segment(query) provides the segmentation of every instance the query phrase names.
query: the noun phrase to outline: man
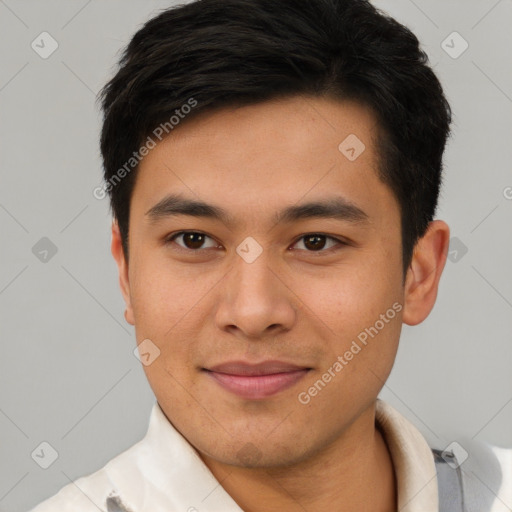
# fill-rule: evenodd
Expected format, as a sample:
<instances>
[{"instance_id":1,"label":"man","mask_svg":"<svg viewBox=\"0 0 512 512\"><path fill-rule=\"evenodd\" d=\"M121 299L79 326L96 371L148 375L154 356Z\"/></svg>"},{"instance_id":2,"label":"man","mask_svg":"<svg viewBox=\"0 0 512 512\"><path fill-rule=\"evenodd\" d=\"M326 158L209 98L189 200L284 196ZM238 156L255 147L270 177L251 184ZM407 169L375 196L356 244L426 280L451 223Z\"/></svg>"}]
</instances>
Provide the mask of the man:
<instances>
[{"instance_id":1,"label":"man","mask_svg":"<svg viewBox=\"0 0 512 512\"><path fill-rule=\"evenodd\" d=\"M392 369L403 323L414 326L425 319L433 308L448 249L449 229L445 222L434 219L441 179L442 157L450 126L450 107L413 33L362 0L200 0L162 12L137 32L125 50L118 72L101 93L104 121L101 142L106 185L94 193L110 195L113 213L112 248L126 305L125 319L134 326L142 362L156 399L146 437L94 474L81 478L35 508L35 512L57 511L312 511L327 510L392 512L505 510L503 502L468 473L462 486L460 462L450 451L433 451L416 428L390 406L377 398Z\"/></svg>"}]
</instances>

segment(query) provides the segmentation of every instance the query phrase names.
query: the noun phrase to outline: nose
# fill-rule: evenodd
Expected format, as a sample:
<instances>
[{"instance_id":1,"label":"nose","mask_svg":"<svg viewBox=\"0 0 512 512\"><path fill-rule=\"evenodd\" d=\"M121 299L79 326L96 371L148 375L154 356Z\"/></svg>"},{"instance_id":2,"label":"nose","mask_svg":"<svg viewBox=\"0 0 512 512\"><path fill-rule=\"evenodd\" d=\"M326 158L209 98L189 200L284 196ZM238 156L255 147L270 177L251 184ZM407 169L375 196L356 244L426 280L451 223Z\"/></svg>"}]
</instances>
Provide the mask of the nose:
<instances>
[{"instance_id":1,"label":"nose","mask_svg":"<svg viewBox=\"0 0 512 512\"><path fill-rule=\"evenodd\" d=\"M222 281L222 285L219 289L219 303L216 313L216 323L220 329L231 332L242 338L263 339L291 329L296 319L296 310L293 306L294 294L287 285L283 269L279 270L279 265L271 262L268 252L264 251L259 257L250 264L236 254L234 265Z\"/></svg>"}]
</instances>

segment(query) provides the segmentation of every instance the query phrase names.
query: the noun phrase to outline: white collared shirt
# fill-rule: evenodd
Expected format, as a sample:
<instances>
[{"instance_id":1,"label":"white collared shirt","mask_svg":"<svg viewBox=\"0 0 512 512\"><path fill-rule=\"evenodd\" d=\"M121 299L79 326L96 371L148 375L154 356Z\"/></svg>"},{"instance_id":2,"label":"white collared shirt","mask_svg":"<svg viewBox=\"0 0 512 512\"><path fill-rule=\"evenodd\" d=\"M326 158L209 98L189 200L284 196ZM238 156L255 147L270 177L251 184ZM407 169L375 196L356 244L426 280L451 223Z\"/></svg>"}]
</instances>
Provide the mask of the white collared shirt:
<instances>
[{"instance_id":1,"label":"white collared shirt","mask_svg":"<svg viewBox=\"0 0 512 512\"><path fill-rule=\"evenodd\" d=\"M110 461L101 469L87 476L78 479L62 488L57 494L38 505L31 512L147 512L243 512L221 485L188 442L167 419L159 405L155 403L151 412L148 430L143 439ZM410 422L390 405L378 399L376 406L376 422L380 427L391 454L397 482L399 512L438 512L438 490L435 465L431 449L422 435ZM475 508L468 508L472 512L508 512L507 500L512 500L510 481L512 470L512 450L506 450L501 459L503 467L505 462L510 465L510 473L501 472L508 483L503 485L498 498L492 492L486 503L494 502L489 506L475 503ZM473 491L472 500L478 500L482 491Z\"/></svg>"}]
</instances>

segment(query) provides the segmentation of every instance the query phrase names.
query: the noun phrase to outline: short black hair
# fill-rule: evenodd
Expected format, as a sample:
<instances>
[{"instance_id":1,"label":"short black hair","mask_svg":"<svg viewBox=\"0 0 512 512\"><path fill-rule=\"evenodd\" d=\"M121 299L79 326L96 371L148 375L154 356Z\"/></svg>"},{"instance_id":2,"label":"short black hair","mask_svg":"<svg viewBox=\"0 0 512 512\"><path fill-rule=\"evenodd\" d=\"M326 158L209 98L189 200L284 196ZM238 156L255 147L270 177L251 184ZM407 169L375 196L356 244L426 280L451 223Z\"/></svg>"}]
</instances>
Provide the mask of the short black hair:
<instances>
[{"instance_id":1,"label":"short black hair","mask_svg":"<svg viewBox=\"0 0 512 512\"><path fill-rule=\"evenodd\" d=\"M357 101L372 109L378 124L379 179L390 187L400 206L404 277L410 264L415 244L424 234L436 211L442 175L442 158L451 123L451 111L441 86L415 36L410 30L364 0L197 0L169 8L148 21L137 31L123 52L117 73L100 92L99 98L104 115L101 143L106 191L110 196L112 212L119 225L125 254L128 258L128 241L130 202L142 149L173 129L204 112L226 107L248 105L293 95L307 95Z\"/></svg>"}]
</instances>

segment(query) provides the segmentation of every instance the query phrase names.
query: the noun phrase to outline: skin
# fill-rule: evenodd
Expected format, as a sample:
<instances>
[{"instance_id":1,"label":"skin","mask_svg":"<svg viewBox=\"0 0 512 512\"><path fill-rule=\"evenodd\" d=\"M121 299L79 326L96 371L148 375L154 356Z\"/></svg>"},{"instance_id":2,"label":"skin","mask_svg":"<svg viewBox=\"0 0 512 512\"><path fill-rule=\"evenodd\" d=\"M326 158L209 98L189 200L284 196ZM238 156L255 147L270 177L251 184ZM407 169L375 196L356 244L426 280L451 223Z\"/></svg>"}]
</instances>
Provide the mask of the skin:
<instances>
[{"instance_id":1,"label":"skin","mask_svg":"<svg viewBox=\"0 0 512 512\"><path fill-rule=\"evenodd\" d=\"M143 369L165 415L190 443L233 499L247 512L342 510L346 511L397 511L396 480L387 446L375 424L375 401L393 366L403 322L412 326L424 320L433 307L448 249L449 227L441 220L432 221L425 236L418 242L403 285L399 206L391 190L376 176L378 157L373 143L378 131L373 113L359 104L329 99L298 96L239 108L226 108L185 121L142 160L131 200L128 263L124 255L116 222L112 229L112 253L118 265L121 289L126 303L126 321L135 326L137 343L149 338L160 350L160 356ZM254 363L272 358L312 368L297 384L266 399L243 399L220 387L202 368L229 361L244 360ZM276 225L274 214L287 206L325 198L340 195L367 213L367 221L359 222L328 218L311 218ZM180 215L151 219L146 213L171 192L226 208L236 223L229 226L218 220ZM309 389L347 351L360 332L374 324L396 302L403 308L307 405L298 401L298 394ZM356 134L367 148L352 162L337 147L349 134ZM263 252L250 264L235 251L247 236L255 238ZM166 237L185 229L206 234L203 243L191 244L182 236L166 244ZM304 236L319 233L345 242L322 238L319 246L308 244ZM252 461L242 456L250 452L255 455Z\"/></svg>"}]
</instances>

